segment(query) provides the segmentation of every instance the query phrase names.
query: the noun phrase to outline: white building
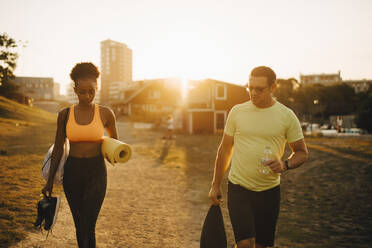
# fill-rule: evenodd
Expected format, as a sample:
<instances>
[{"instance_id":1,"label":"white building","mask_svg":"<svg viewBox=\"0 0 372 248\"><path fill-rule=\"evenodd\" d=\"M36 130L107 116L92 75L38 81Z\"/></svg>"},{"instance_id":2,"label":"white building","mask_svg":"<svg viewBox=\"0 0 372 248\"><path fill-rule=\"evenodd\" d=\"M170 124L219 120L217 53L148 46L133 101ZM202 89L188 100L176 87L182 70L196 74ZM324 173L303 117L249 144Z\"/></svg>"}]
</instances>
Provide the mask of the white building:
<instances>
[{"instance_id":1,"label":"white building","mask_svg":"<svg viewBox=\"0 0 372 248\"><path fill-rule=\"evenodd\" d=\"M132 82L134 81L130 82L111 82L109 88L109 102L111 103L125 100L128 96L128 93L133 91L138 88L141 84L137 82Z\"/></svg>"},{"instance_id":2,"label":"white building","mask_svg":"<svg viewBox=\"0 0 372 248\"><path fill-rule=\"evenodd\" d=\"M54 83L53 87L53 91L54 99L57 99L60 95L60 84L58 83Z\"/></svg>"},{"instance_id":3,"label":"white building","mask_svg":"<svg viewBox=\"0 0 372 248\"><path fill-rule=\"evenodd\" d=\"M369 87L371 87L372 83L372 80L370 79L361 79L359 80L344 80L343 82L349 85L354 88L354 89L356 93L363 92L364 92L368 91Z\"/></svg>"},{"instance_id":4,"label":"white building","mask_svg":"<svg viewBox=\"0 0 372 248\"><path fill-rule=\"evenodd\" d=\"M341 73L339 70L337 74L324 74L326 73L319 74L310 74L306 75L300 74L300 83L304 85L311 84L321 84L326 85L342 83Z\"/></svg>"},{"instance_id":5,"label":"white building","mask_svg":"<svg viewBox=\"0 0 372 248\"><path fill-rule=\"evenodd\" d=\"M74 83L72 82L68 85L67 90L67 101L72 104L74 104L78 103L78 99L75 93L73 87L74 89ZM99 104L100 102L100 90L97 90L95 97L94 102L95 103Z\"/></svg>"},{"instance_id":6,"label":"white building","mask_svg":"<svg viewBox=\"0 0 372 248\"><path fill-rule=\"evenodd\" d=\"M18 76L12 81L19 87L18 91L24 95L29 97L35 100L53 100L54 98L54 89L55 85L54 80L53 78L39 77L18 77Z\"/></svg>"},{"instance_id":7,"label":"white building","mask_svg":"<svg viewBox=\"0 0 372 248\"><path fill-rule=\"evenodd\" d=\"M111 87L111 92L116 86L109 87L112 83L119 82L128 83L132 81L132 49L128 48L126 44L114 41L109 39L101 42L101 99L103 103L109 102L111 97L110 94L110 89Z\"/></svg>"}]
</instances>

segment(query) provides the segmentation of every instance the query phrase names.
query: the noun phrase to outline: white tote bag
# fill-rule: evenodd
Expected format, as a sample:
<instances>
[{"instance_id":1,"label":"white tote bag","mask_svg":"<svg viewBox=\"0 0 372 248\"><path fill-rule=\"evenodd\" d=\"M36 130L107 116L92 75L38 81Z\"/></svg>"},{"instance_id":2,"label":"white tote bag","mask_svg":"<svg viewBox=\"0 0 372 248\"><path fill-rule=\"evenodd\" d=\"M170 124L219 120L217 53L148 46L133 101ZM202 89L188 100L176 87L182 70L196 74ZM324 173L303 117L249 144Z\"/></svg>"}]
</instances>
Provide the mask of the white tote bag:
<instances>
[{"instance_id":1,"label":"white tote bag","mask_svg":"<svg viewBox=\"0 0 372 248\"><path fill-rule=\"evenodd\" d=\"M64 169L64 165L66 161L69 154L70 146L68 139L66 138L65 142L63 146L63 153L56 172L54 179L54 184L58 184L58 185L62 184L63 178ZM52 153L54 147L54 143L49 149L45 157L43 162L42 173L42 177L47 181L49 176L51 163L51 159Z\"/></svg>"},{"instance_id":2,"label":"white tote bag","mask_svg":"<svg viewBox=\"0 0 372 248\"><path fill-rule=\"evenodd\" d=\"M60 162L59 162L56 173L54 179L54 184L62 184L63 179L64 167L66 161L69 154L70 146L68 138L66 136L65 141L63 147L63 151ZM49 177L51 162L51 158L54 146L54 143L49 149L44 159L42 169L42 177L47 181ZM69 114L70 110L68 107L64 122L64 132L66 132L66 127Z\"/></svg>"}]
</instances>

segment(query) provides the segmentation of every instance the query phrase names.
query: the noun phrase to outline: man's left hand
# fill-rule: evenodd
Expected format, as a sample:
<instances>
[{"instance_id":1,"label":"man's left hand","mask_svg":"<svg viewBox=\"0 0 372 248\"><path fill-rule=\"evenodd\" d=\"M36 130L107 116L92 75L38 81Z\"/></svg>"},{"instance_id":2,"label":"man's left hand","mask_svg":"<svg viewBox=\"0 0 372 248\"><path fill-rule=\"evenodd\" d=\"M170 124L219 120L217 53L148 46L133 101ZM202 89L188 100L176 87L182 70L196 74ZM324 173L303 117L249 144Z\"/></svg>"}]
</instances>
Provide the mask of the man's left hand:
<instances>
[{"instance_id":1,"label":"man's left hand","mask_svg":"<svg viewBox=\"0 0 372 248\"><path fill-rule=\"evenodd\" d=\"M284 161L280 160L269 160L264 163L265 166L269 166L271 170L275 173L281 173L285 171L286 169L286 165L285 167Z\"/></svg>"}]
</instances>

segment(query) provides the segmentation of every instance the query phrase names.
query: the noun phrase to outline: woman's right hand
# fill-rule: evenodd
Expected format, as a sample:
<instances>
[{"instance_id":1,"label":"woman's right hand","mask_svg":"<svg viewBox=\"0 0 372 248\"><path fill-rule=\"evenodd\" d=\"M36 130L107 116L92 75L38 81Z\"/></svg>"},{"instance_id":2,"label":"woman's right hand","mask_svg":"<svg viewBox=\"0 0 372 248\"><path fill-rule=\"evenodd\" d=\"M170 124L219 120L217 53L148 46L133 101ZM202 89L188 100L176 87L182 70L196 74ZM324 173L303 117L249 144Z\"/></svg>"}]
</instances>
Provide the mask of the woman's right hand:
<instances>
[{"instance_id":1,"label":"woman's right hand","mask_svg":"<svg viewBox=\"0 0 372 248\"><path fill-rule=\"evenodd\" d=\"M48 181L42 190L42 194L46 197L49 196L49 198L52 194L53 187L53 183L50 183ZM48 193L50 194L47 194Z\"/></svg>"}]
</instances>

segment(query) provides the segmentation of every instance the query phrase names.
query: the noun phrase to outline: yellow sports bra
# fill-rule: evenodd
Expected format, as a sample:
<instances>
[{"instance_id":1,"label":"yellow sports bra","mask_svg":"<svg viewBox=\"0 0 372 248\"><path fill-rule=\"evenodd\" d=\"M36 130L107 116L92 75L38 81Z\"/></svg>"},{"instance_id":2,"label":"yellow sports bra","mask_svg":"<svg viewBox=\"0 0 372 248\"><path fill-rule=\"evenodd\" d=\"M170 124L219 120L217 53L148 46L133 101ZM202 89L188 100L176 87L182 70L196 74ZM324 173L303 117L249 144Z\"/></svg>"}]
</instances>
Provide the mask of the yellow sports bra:
<instances>
[{"instance_id":1,"label":"yellow sports bra","mask_svg":"<svg viewBox=\"0 0 372 248\"><path fill-rule=\"evenodd\" d=\"M71 106L68 118L68 121L66 125L66 135L70 142L102 142L104 134L104 127L101 120L99 110L99 106L95 103L94 109L94 113L93 120L89 124L85 125L81 125L76 123L74 112L74 106Z\"/></svg>"}]
</instances>

